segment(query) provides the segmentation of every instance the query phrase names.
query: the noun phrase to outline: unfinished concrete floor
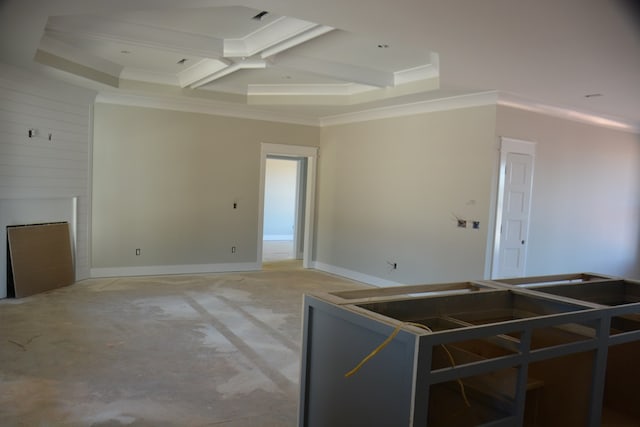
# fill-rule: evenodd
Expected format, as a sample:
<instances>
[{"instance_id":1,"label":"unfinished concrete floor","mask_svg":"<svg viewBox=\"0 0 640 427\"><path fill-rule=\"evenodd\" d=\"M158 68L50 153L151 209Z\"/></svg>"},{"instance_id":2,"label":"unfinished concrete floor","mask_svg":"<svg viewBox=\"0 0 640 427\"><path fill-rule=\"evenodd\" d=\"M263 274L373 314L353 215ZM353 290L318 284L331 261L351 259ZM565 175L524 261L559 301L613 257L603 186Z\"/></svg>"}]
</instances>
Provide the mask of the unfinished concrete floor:
<instances>
[{"instance_id":1,"label":"unfinished concrete floor","mask_svg":"<svg viewBox=\"0 0 640 427\"><path fill-rule=\"evenodd\" d=\"M315 271L296 268L299 263L288 262L281 264L265 265L264 271L249 273L105 279L91 279L54 291L22 299L0 301L0 426L92 426L96 427L129 426L167 427L171 426L272 427L296 425L301 337L301 299L303 293L318 290L356 289L362 285Z\"/></svg>"}]
</instances>

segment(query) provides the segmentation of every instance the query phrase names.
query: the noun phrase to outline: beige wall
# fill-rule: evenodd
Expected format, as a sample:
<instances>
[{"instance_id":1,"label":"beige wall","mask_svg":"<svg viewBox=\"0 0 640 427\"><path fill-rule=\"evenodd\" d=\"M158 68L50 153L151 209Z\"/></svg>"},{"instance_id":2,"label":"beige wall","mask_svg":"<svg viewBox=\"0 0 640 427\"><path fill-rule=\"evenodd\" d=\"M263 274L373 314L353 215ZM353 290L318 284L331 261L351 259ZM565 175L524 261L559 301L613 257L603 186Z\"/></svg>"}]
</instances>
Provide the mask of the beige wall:
<instances>
[{"instance_id":1,"label":"beige wall","mask_svg":"<svg viewBox=\"0 0 640 427\"><path fill-rule=\"evenodd\" d=\"M537 142L527 266L526 274L531 275L589 271L640 278L640 135L608 129L511 108L498 107L496 128L499 135Z\"/></svg>"},{"instance_id":2,"label":"beige wall","mask_svg":"<svg viewBox=\"0 0 640 427\"><path fill-rule=\"evenodd\" d=\"M322 129L319 168L316 261L323 266L401 283L418 283L451 281L482 278L484 274L488 224L491 213L491 195L498 156L495 128L495 106L484 106L328 127ZM480 220L480 230L457 228L454 214L469 220ZM392 270L387 261L397 263L398 269Z\"/></svg>"},{"instance_id":3,"label":"beige wall","mask_svg":"<svg viewBox=\"0 0 640 427\"><path fill-rule=\"evenodd\" d=\"M319 128L156 109L97 104L94 117L92 268L97 269L149 266L202 265L256 262L258 235L258 201L260 161L260 146L261 142L317 146L319 139ZM135 256L135 248L141 248L141 256ZM237 246L237 253L231 254L231 246ZM233 209L233 202L238 202L238 209Z\"/></svg>"},{"instance_id":4,"label":"beige wall","mask_svg":"<svg viewBox=\"0 0 640 427\"><path fill-rule=\"evenodd\" d=\"M93 180L93 269L121 269L126 267L256 263L260 142L320 146L314 262L318 267L379 284L443 282L482 278L488 274L496 179L499 135L537 142L527 275L580 271L594 271L640 278L640 143L639 136L506 107L484 106L319 128L160 110L99 104L95 108L95 125ZM454 215L481 222L480 230L456 228ZM135 248L142 248L142 256L135 256ZM388 262L397 263L398 269L393 271ZM239 249L232 255L231 245Z\"/></svg>"}]
</instances>

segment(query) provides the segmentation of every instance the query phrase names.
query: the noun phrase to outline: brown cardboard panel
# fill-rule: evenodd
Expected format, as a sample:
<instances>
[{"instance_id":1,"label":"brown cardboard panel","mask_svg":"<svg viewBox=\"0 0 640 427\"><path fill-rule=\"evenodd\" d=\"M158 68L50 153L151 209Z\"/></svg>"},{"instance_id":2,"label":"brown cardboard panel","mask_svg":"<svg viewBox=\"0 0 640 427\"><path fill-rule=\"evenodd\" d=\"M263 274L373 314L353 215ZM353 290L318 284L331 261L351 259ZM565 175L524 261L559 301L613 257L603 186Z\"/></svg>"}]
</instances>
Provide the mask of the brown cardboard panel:
<instances>
[{"instance_id":1,"label":"brown cardboard panel","mask_svg":"<svg viewBox=\"0 0 640 427\"><path fill-rule=\"evenodd\" d=\"M8 227L7 232L15 292L15 297L19 298L72 284L75 280L68 223L54 223Z\"/></svg>"}]
</instances>

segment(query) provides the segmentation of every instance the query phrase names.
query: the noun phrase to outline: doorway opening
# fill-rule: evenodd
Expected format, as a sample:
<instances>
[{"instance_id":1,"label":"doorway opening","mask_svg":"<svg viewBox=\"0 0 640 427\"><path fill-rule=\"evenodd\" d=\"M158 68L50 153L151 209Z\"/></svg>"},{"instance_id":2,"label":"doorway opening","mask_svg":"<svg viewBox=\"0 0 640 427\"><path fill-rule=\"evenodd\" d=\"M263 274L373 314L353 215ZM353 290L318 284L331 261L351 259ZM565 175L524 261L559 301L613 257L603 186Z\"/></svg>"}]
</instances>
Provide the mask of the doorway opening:
<instances>
[{"instance_id":1,"label":"doorway opening","mask_svg":"<svg viewBox=\"0 0 640 427\"><path fill-rule=\"evenodd\" d=\"M261 169L260 179L257 260L260 265L267 260L263 256L263 245L267 235L267 242L276 241L287 235L285 242L291 241L291 255L287 252L288 259L302 259L302 268L311 268L314 229L313 231L315 202L315 179L318 149L314 147L278 144L263 143L261 150ZM280 228L271 228L273 224L267 224L266 214L270 215L268 211L271 207L266 206L267 190L267 174L268 164L273 160L284 160L286 165L295 165L296 172L294 197L289 193L288 199L295 198L293 226L285 224L280 224ZM275 211L282 207L276 206Z\"/></svg>"},{"instance_id":2,"label":"doorway opening","mask_svg":"<svg viewBox=\"0 0 640 427\"><path fill-rule=\"evenodd\" d=\"M266 160L265 177L263 228L263 243L262 262L268 262L302 259L304 250L304 218L307 158L301 157L293 157L268 155Z\"/></svg>"}]
</instances>

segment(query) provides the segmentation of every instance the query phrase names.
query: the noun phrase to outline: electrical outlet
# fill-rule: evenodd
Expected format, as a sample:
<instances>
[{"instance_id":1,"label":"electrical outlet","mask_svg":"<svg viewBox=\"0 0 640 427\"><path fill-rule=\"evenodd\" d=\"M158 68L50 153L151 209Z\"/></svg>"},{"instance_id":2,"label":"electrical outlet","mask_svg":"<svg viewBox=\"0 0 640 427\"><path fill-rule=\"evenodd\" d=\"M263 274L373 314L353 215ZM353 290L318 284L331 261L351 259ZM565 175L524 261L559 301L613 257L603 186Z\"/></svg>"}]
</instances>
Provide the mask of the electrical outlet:
<instances>
[{"instance_id":1,"label":"electrical outlet","mask_svg":"<svg viewBox=\"0 0 640 427\"><path fill-rule=\"evenodd\" d=\"M460 228L466 228L467 226L467 221L462 219L458 219L457 222L457 226Z\"/></svg>"},{"instance_id":2,"label":"electrical outlet","mask_svg":"<svg viewBox=\"0 0 640 427\"><path fill-rule=\"evenodd\" d=\"M236 246L232 246L231 249L231 253L236 253Z\"/></svg>"},{"instance_id":3,"label":"electrical outlet","mask_svg":"<svg viewBox=\"0 0 640 427\"><path fill-rule=\"evenodd\" d=\"M135 251L136 256L140 256L141 254L141 249L139 248L138 247Z\"/></svg>"},{"instance_id":4,"label":"electrical outlet","mask_svg":"<svg viewBox=\"0 0 640 427\"><path fill-rule=\"evenodd\" d=\"M480 222L478 221L473 221L472 224L472 228L477 230L478 229L480 228Z\"/></svg>"}]
</instances>

